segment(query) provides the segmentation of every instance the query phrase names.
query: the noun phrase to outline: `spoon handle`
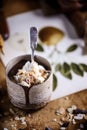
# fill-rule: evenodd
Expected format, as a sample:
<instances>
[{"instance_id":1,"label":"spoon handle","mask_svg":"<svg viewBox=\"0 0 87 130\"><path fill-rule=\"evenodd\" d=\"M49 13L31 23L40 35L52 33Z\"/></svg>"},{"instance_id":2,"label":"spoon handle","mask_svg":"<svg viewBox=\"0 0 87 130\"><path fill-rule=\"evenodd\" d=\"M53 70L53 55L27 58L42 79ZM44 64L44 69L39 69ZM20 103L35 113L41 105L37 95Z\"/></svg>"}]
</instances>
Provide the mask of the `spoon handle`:
<instances>
[{"instance_id":1,"label":"spoon handle","mask_svg":"<svg viewBox=\"0 0 87 130\"><path fill-rule=\"evenodd\" d=\"M30 30L30 46L32 51L31 60L32 61L34 61L34 50L36 49L37 45L37 28L35 27L31 27Z\"/></svg>"}]
</instances>

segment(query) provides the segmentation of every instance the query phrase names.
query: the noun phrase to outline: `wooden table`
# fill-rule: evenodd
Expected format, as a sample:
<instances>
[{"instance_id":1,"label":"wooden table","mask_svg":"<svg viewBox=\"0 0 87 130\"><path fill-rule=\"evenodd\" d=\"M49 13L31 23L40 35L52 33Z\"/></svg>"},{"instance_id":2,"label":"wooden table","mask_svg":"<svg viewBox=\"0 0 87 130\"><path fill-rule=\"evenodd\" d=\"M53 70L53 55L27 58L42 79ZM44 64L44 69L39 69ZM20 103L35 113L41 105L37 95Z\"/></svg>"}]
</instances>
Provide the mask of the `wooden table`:
<instances>
[{"instance_id":1,"label":"wooden table","mask_svg":"<svg viewBox=\"0 0 87 130\"><path fill-rule=\"evenodd\" d=\"M69 107L73 105L76 105L78 108L83 109L87 109L87 90L82 91L71 95L66 98L66 97L58 99L49 103L43 108L37 111L28 111L26 112L17 108L14 107L10 102L8 98L7 92L6 90L5 73L5 69L1 61L0 62L0 130L3 130L3 128L8 128L8 130L45 130L45 127L49 127L53 129L54 130L59 130L60 126L59 123L61 119L61 118L66 116L67 112L61 115L58 115L55 113L57 109L62 108L65 110ZM13 1L9 0L5 2L4 8L6 17L9 16L14 15L14 14L22 12L32 10L30 9L35 9L39 7L39 5L34 3L34 2L22 0L15 0ZM70 123L67 129L68 130L77 130L77 127L78 129L80 123L85 121L87 120L81 120L80 122L78 121L74 124ZM24 119L26 123L25 124L21 124L23 123L22 121L24 120L17 120L17 117L24 117ZM9 7L10 5L10 9L9 11Z\"/></svg>"}]
</instances>

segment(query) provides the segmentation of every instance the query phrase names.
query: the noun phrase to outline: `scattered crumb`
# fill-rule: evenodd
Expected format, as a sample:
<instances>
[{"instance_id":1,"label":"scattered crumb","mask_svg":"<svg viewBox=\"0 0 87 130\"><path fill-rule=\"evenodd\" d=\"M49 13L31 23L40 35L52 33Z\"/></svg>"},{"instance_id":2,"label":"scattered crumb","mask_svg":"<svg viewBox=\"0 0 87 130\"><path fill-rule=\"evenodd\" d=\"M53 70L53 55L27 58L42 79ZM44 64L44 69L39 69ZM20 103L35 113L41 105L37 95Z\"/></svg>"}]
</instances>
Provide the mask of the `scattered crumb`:
<instances>
[{"instance_id":1,"label":"scattered crumb","mask_svg":"<svg viewBox=\"0 0 87 130\"><path fill-rule=\"evenodd\" d=\"M76 114L78 115L74 116L74 119L77 120L82 120L84 118L84 114Z\"/></svg>"},{"instance_id":2,"label":"scattered crumb","mask_svg":"<svg viewBox=\"0 0 87 130\"><path fill-rule=\"evenodd\" d=\"M60 126L60 130L64 130L68 127L69 123L72 123L73 125L77 124L78 119L79 120L86 119L87 121L87 117L86 113L87 115L87 110L82 109L84 110L78 109L76 105L72 105L72 106L66 109L66 116L65 113L65 109L61 107L60 109L56 110L55 114L56 112L56 115L62 115L62 117L61 117L59 122L58 123ZM80 128L77 130L82 129L84 128L84 125L82 124L80 124Z\"/></svg>"},{"instance_id":3,"label":"scattered crumb","mask_svg":"<svg viewBox=\"0 0 87 130\"><path fill-rule=\"evenodd\" d=\"M57 119L55 118L53 119L52 120L52 121L57 122Z\"/></svg>"},{"instance_id":4,"label":"scattered crumb","mask_svg":"<svg viewBox=\"0 0 87 130\"><path fill-rule=\"evenodd\" d=\"M84 119L87 120L87 115L84 115Z\"/></svg>"},{"instance_id":5,"label":"scattered crumb","mask_svg":"<svg viewBox=\"0 0 87 130\"><path fill-rule=\"evenodd\" d=\"M75 119L72 119L72 123L75 124L76 124L76 123Z\"/></svg>"},{"instance_id":6,"label":"scattered crumb","mask_svg":"<svg viewBox=\"0 0 87 130\"><path fill-rule=\"evenodd\" d=\"M65 100L69 100L69 98L67 97L65 97Z\"/></svg>"},{"instance_id":7,"label":"scattered crumb","mask_svg":"<svg viewBox=\"0 0 87 130\"><path fill-rule=\"evenodd\" d=\"M20 119L17 115L15 118L16 121L20 120Z\"/></svg>"},{"instance_id":8,"label":"scattered crumb","mask_svg":"<svg viewBox=\"0 0 87 130\"><path fill-rule=\"evenodd\" d=\"M11 108L10 107L9 111L11 114L15 114L14 110Z\"/></svg>"},{"instance_id":9,"label":"scattered crumb","mask_svg":"<svg viewBox=\"0 0 87 130\"><path fill-rule=\"evenodd\" d=\"M63 127L60 127L60 130L65 130L67 128Z\"/></svg>"},{"instance_id":10,"label":"scattered crumb","mask_svg":"<svg viewBox=\"0 0 87 130\"><path fill-rule=\"evenodd\" d=\"M61 115L65 114L65 109L62 107L57 110L56 111L56 115L60 115L61 113Z\"/></svg>"},{"instance_id":11,"label":"scattered crumb","mask_svg":"<svg viewBox=\"0 0 87 130\"><path fill-rule=\"evenodd\" d=\"M61 127L63 124L63 122L59 121L58 123Z\"/></svg>"},{"instance_id":12,"label":"scattered crumb","mask_svg":"<svg viewBox=\"0 0 87 130\"><path fill-rule=\"evenodd\" d=\"M28 117L32 117L31 114L28 114Z\"/></svg>"}]
</instances>

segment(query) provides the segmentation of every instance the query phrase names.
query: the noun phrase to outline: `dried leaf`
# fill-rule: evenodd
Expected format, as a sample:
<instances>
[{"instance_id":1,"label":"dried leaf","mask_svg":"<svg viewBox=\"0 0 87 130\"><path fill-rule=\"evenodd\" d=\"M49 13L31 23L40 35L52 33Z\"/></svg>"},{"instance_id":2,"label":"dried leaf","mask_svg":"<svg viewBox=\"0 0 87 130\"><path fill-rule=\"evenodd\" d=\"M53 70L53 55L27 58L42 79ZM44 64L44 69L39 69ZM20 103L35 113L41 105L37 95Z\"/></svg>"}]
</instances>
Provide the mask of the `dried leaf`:
<instances>
[{"instance_id":1,"label":"dried leaf","mask_svg":"<svg viewBox=\"0 0 87 130\"><path fill-rule=\"evenodd\" d=\"M67 52L71 52L76 50L78 46L75 44L73 45L72 45L65 51Z\"/></svg>"},{"instance_id":2,"label":"dried leaf","mask_svg":"<svg viewBox=\"0 0 87 130\"><path fill-rule=\"evenodd\" d=\"M37 44L37 46L36 50L42 52L44 51L43 47L39 44Z\"/></svg>"},{"instance_id":3,"label":"dried leaf","mask_svg":"<svg viewBox=\"0 0 87 130\"><path fill-rule=\"evenodd\" d=\"M80 69L79 65L75 64L76 63L71 63L71 67L74 73L80 76L83 76L84 74L82 70Z\"/></svg>"},{"instance_id":4,"label":"dried leaf","mask_svg":"<svg viewBox=\"0 0 87 130\"><path fill-rule=\"evenodd\" d=\"M87 65L82 63L80 63L79 66L81 70L87 72Z\"/></svg>"},{"instance_id":5,"label":"dried leaf","mask_svg":"<svg viewBox=\"0 0 87 130\"><path fill-rule=\"evenodd\" d=\"M56 89L57 85L57 76L56 78L55 74L53 74L53 91Z\"/></svg>"},{"instance_id":6,"label":"dried leaf","mask_svg":"<svg viewBox=\"0 0 87 130\"><path fill-rule=\"evenodd\" d=\"M56 72L60 70L61 68L61 64L57 64L55 67L55 70Z\"/></svg>"}]
</instances>

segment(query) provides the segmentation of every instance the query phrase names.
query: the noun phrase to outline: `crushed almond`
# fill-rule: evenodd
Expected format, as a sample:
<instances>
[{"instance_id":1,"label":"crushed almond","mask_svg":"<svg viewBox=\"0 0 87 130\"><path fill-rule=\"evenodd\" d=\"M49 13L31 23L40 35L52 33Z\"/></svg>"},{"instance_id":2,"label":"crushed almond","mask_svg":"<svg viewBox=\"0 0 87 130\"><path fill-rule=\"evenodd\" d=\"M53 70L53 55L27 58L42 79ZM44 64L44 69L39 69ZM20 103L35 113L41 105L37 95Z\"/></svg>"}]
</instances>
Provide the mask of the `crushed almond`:
<instances>
[{"instance_id":1,"label":"crushed almond","mask_svg":"<svg viewBox=\"0 0 87 130\"><path fill-rule=\"evenodd\" d=\"M52 120L52 121L57 122L57 119L55 118L53 119Z\"/></svg>"},{"instance_id":2,"label":"crushed almond","mask_svg":"<svg viewBox=\"0 0 87 130\"><path fill-rule=\"evenodd\" d=\"M38 64L38 63L34 61L30 63L29 61L27 62L26 63L22 68L23 69L19 69L17 73L14 77L18 84L22 85L23 86L29 87L35 84L37 84L41 83L45 81L45 78L46 80L49 74L50 73L46 70L45 69L43 66L39 65Z\"/></svg>"},{"instance_id":3,"label":"crushed almond","mask_svg":"<svg viewBox=\"0 0 87 130\"><path fill-rule=\"evenodd\" d=\"M65 115L65 109L62 107L60 108L57 110L56 111L57 116L59 114L63 115L64 113Z\"/></svg>"}]
</instances>

